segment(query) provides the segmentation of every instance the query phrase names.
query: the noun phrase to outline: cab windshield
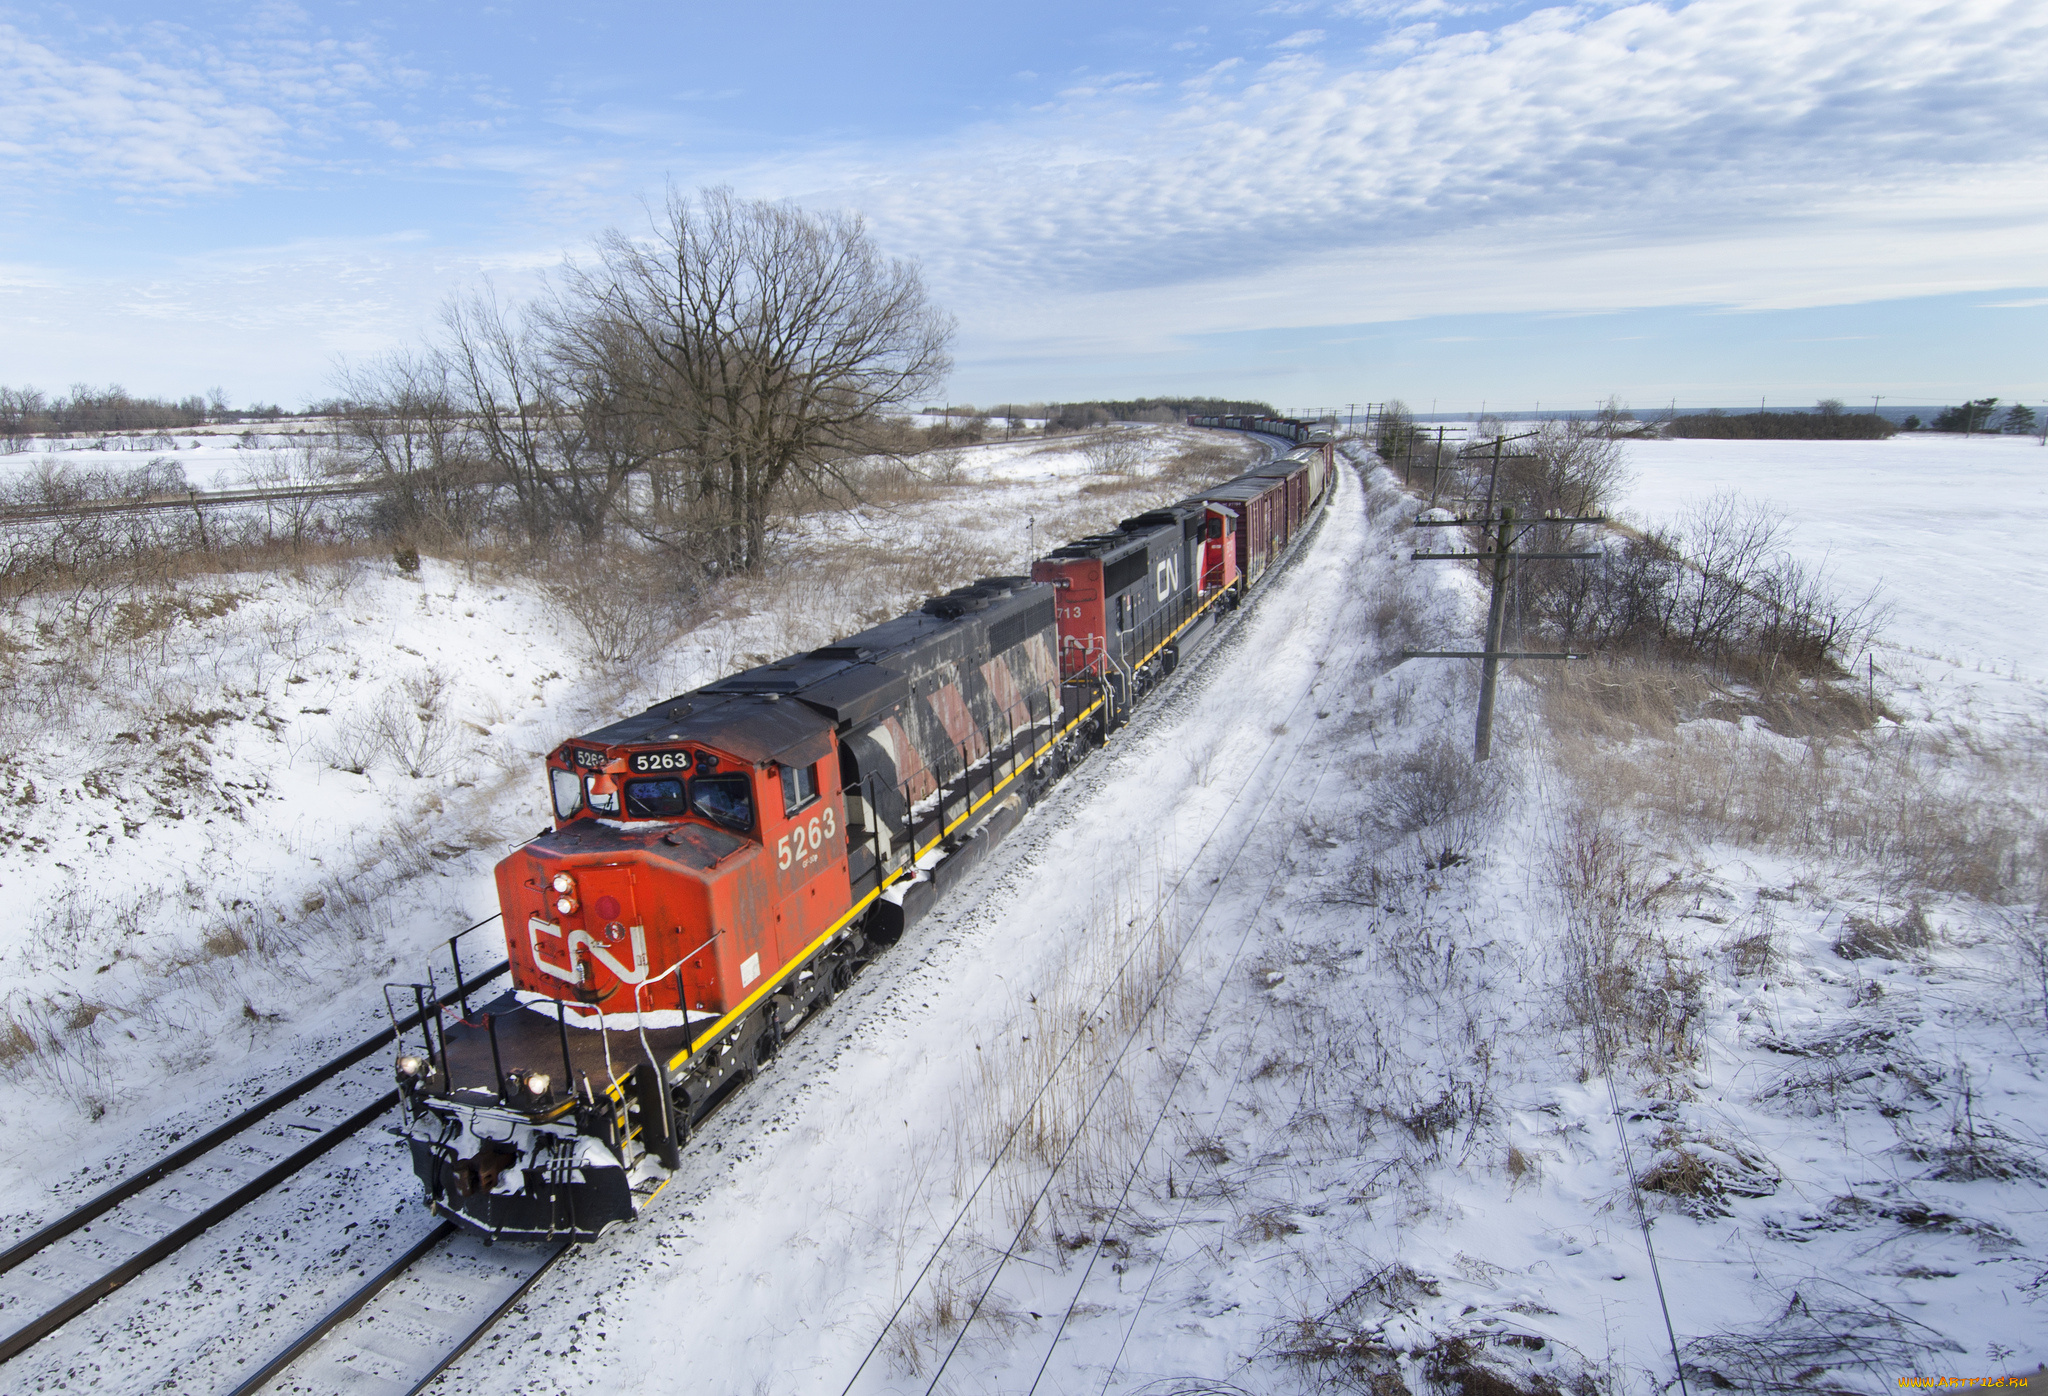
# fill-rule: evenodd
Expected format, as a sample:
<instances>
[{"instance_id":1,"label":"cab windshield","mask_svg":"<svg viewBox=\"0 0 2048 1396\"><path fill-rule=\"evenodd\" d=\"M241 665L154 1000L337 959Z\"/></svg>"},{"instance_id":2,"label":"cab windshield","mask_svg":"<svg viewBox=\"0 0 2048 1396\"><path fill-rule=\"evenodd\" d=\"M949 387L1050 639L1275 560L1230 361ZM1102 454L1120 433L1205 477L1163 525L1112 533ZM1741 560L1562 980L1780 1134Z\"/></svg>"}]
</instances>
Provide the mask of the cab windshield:
<instances>
[{"instance_id":1,"label":"cab windshield","mask_svg":"<svg viewBox=\"0 0 2048 1396\"><path fill-rule=\"evenodd\" d=\"M632 780L625 782L624 791L626 811L629 817L640 819L669 818L682 816L688 812L689 804L685 781L677 776L661 778Z\"/></svg>"}]
</instances>

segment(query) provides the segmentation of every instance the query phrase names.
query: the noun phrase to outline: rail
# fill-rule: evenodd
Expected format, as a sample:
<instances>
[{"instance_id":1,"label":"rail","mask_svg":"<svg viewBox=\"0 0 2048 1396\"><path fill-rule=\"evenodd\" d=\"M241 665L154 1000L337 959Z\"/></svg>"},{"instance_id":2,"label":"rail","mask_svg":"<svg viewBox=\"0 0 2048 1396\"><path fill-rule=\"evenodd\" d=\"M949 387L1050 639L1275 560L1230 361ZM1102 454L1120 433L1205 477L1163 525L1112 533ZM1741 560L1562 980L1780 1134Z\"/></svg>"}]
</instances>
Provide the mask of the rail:
<instances>
[{"instance_id":1,"label":"rail","mask_svg":"<svg viewBox=\"0 0 2048 1396\"><path fill-rule=\"evenodd\" d=\"M394 1089L234 1189L226 1196L91 1281L0 1340L0 1363L12 1359L363 1129L396 1104L399 1096ZM399 1031L418 1024L418 1014L372 1036L221 1124L21 1239L0 1255L0 1274L13 1269L128 1200L246 1133L252 1126L395 1041ZM436 1007L452 1002L503 974L509 966L502 962L447 991ZM450 938L451 942L498 919L495 915Z\"/></svg>"},{"instance_id":2,"label":"rail","mask_svg":"<svg viewBox=\"0 0 2048 1396\"><path fill-rule=\"evenodd\" d=\"M279 1377L368 1306L390 1286L414 1270L461 1231L454 1222L443 1222L302 1332L270 1359L235 1386L226 1396L253 1396ZM479 1341L571 1248L567 1241L553 1246L507 1296L435 1359L429 1369L412 1383L406 1396L416 1396Z\"/></svg>"}]
</instances>

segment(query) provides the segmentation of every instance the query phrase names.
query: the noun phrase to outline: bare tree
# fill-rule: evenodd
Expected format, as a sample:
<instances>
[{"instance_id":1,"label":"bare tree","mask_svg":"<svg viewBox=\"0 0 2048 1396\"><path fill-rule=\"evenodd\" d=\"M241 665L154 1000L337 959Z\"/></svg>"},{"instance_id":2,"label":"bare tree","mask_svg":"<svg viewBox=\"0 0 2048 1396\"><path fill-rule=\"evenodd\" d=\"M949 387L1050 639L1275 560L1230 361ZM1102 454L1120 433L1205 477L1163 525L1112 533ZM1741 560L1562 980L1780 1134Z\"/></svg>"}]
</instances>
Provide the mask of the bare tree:
<instances>
[{"instance_id":1,"label":"bare tree","mask_svg":"<svg viewBox=\"0 0 2048 1396\"><path fill-rule=\"evenodd\" d=\"M545 312L561 371L604 391L615 446L639 453L657 478L657 498L675 502L693 522L688 543L712 570L754 570L764 563L777 495L795 484L847 484L843 462L878 449L886 411L937 389L950 365L951 319L931 303L916 266L883 256L857 216L811 214L785 204L743 200L724 188L702 191L694 200L673 190L647 241L613 230L599 239L595 265L569 267ZM652 535L676 545L657 517Z\"/></svg>"},{"instance_id":2,"label":"bare tree","mask_svg":"<svg viewBox=\"0 0 2048 1396\"><path fill-rule=\"evenodd\" d=\"M345 402L338 414L339 463L343 469L375 479L385 486L378 507L380 530L396 536L431 541L468 540L487 509L489 487L457 407L446 364L434 355L419 356L400 352L342 371L337 378Z\"/></svg>"},{"instance_id":3,"label":"bare tree","mask_svg":"<svg viewBox=\"0 0 2048 1396\"><path fill-rule=\"evenodd\" d=\"M588 323L558 302L544 302L525 313L507 308L488 290L449 304L442 318L448 337L441 355L462 402L468 430L495 477L512 489L521 524L531 542L546 542L563 526L573 527L586 546L599 541L633 474L647 464L646 437L629 418L618 372L624 366L618 353L581 353L589 344L612 346L619 336L604 319Z\"/></svg>"}]
</instances>

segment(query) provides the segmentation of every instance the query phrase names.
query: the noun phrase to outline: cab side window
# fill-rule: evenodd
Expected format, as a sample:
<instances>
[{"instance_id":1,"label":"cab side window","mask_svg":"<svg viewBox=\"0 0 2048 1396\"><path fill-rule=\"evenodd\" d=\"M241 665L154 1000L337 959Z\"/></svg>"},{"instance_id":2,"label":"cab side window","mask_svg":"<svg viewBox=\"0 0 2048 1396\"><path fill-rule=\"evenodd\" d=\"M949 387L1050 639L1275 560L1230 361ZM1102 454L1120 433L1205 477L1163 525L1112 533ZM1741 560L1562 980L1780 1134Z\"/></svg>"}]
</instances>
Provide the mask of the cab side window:
<instances>
[{"instance_id":1,"label":"cab side window","mask_svg":"<svg viewBox=\"0 0 2048 1396\"><path fill-rule=\"evenodd\" d=\"M818 798L816 763L804 767L783 766L781 772L785 814L792 816Z\"/></svg>"},{"instance_id":2,"label":"cab side window","mask_svg":"<svg viewBox=\"0 0 2048 1396\"><path fill-rule=\"evenodd\" d=\"M735 830L745 831L752 827L753 818L751 794L747 776L736 774L697 778L690 783L692 806L695 812L713 822Z\"/></svg>"}]
</instances>

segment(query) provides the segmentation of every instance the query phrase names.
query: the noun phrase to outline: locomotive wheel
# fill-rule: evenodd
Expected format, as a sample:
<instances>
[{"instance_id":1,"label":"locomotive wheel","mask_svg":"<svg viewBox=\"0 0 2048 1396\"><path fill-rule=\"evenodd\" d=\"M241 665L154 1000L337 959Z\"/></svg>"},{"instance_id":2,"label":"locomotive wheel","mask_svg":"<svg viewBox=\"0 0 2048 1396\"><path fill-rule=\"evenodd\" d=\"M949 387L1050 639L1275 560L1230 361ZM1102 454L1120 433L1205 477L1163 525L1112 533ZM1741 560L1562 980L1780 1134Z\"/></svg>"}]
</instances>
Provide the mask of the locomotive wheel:
<instances>
[{"instance_id":1,"label":"locomotive wheel","mask_svg":"<svg viewBox=\"0 0 2048 1396\"><path fill-rule=\"evenodd\" d=\"M834 996L843 992L851 986L853 978L853 968L846 960L841 960L832 970L829 982L829 993Z\"/></svg>"},{"instance_id":2,"label":"locomotive wheel","mask_svg":"<svg viewBox=\"0 0 2048 1396\"><path fill-rule=\"evenodd\" d=\"M756 1038L754 1048L754 1064L756 1070L766 1066L774 1060L779 1048L781 1036L779 1026L772 1014L765 1019L763 1030Z\"/></svg>"}]
</instances>

